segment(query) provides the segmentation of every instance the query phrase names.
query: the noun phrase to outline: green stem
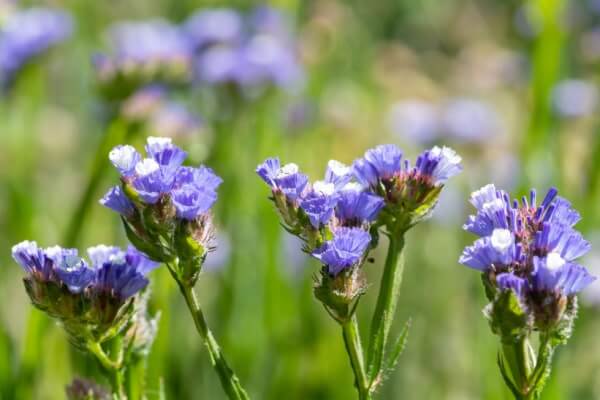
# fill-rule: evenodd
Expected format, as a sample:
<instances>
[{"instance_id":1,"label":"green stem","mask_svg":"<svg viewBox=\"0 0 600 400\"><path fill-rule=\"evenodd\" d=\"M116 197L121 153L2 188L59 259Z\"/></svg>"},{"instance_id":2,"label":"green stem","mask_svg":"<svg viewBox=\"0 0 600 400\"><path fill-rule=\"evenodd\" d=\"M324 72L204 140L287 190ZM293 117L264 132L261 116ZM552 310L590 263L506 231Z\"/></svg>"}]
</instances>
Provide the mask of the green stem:
<instances>
[{"instance_id":1,"label":"green stem","mask_svg":"<svg viewBox=\"0 0 600 400\"><path fill-rule=\"evenodd\" d=\"M369 389L370 385L365 371L364 358L363 352L356 315L354 314L349 321L342 323L343 336L345 345L355 377L355 385L357 389L359 397L359 400L367 400L371 398Z\"/></svg>"},{"instance_id":2,"label":"green stem","mask_svg":"<svg viewBox=\"0 0 600 400\"><path fill-rule=\"evenodd\" d=\"M400 293L400 288L404 266L403 247L404 249L404 231L398 230L389 234L389 245L375 311L372 319L368 352L368 372L371 386L373 390L380 381L388 336L392 325L398 298Z\"/></svg>"},{"instance_id":3,"label":"green stem","mask_svg":"<svg viewBox=\"0 0 600 400\"><path fill-rule=\"evenodd\" d=\"M88 342L87 347L90 352L94 355L111 381L112 388L118 399L126 399L124 381L123 367L121 361L113 361L104 351L98 342Z\"/></svg>"},{"instance_id":4,"label":"green stem","mask_svg":"<svg viewBox=\"0 0 600 400\"><path fill-rule=\"evenodd\" d=\"M531 352L529 342L527 338L523 338L513 343L503 344L503 354L507 365L509 366L515 387L520 392L515 396L517 400L524 400L533 399L534 393L530 380L533 370L532 360L530 354Z\"/></svg>"},{"instance_id":5,"label":"green stem","mask_svg":"<svg viewBox=\"0 0 600 400\"><path fill-rule=\"evenodd\" d=\"M95 200L96 193L99 185L106 172L109 165L108 154L112 147L127 139L129 129L126 122L117 119L113 122L97 147L88 181L86 185L85 190L68 224L63 241L63 245L70 247L76 246L80 236L82 228L91 205Z\"/></svg>"},{"instance_id":6,"label":"green stem","mask_svg":"<svg viewBox=\"0 0 600 400\"><path fill-rule=\"evenodd\" d=\"M194 321L196 329L204 342L210 356L211 363L218 375L224 390L230 399L235 400L248 400L249 397L243 388L238 378L229 366L221 350L219 345L208 327L202 311L199 305L192 287L183 284L177 277L176 270L173 266L169 265L169 269L177 282L180 290L186 302L188 308Z\"/></svg>"}]
</instances>

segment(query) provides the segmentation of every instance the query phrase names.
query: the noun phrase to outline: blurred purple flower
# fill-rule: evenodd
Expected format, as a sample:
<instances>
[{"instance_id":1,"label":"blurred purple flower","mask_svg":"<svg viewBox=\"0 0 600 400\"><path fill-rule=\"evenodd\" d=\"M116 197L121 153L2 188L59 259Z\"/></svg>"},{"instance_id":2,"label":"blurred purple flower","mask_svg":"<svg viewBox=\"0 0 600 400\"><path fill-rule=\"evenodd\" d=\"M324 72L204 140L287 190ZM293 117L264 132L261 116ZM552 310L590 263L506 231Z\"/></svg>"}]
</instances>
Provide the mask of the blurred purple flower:
<instances>
[{"instance_id":1,"label":"blurred purple flower","mask_svg":"<svg viewBox=\"0 0 600 400\"><path fill-rule=\"evenodd\" d=\"M483 142L496 135L500 132L501 127L500 118L495 109L483 102L478 100L467 98L456 98L451 100L445 105L442 116L441 127L443 134L458 141L467 142Z\"/></svg>"},{"instance_id":2,"label":"blurred purple flower","mask_svg":"<svg viewBox=\"0 0 600 400\"><path fill-rule=\"evenodd\" d=\"M8 13L4 18L3 22L0 26L0 85L5 88L10 85L24 65L28 63L33 57L40 55L53 46L63 41L71 35L73 27L72 18L65 12L57 9L37 8L31 8Z\"/></svg>"},{"instance_id":3,"label":"blurred purple flower","mask_svg":"<svg viewBox=\"0 0 600 400\"><path fill-rule=\"evenodd\" d=\"M554 88L552 94L553 107L556 113L560 116L566 118L573 118L591 115L596 109L599 97L598 89L593 83L582 80L570 79L559 82Z\"/></svg>"},{"instance_id":4,"label":"blurred purple flower","mask_svg":"<svg viewBox=\"0 0 600 400\"><path fill-rule=\"evenodd\" d=\"M408 141L423 144L432 144L440 135L440 125L439 112L436 106L430 102L419 100L405 100L393 104L388 112L387 119L388 128L391 132L400 136Z\"/></svg>"}]
</instances>

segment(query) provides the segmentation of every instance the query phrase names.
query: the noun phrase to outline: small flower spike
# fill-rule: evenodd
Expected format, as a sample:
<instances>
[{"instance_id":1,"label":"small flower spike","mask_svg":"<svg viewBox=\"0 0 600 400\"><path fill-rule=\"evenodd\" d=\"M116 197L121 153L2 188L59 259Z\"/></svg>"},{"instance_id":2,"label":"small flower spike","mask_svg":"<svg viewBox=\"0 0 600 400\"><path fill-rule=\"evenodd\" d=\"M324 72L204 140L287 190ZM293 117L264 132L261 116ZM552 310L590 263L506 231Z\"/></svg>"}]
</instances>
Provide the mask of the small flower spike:
<instances>
[{"instance_id":1,"label":"small flower spike","mask_svg":"<svg viewBox=\"0 0 600 400\"><path fill-rule=\"evenodd\" d=\"M552 351L557 345L566 343L571 334L573 323L577 313L577 293L597 279L574 261L590 250L590 244L573 227L580 219L579 213L573 209L568 201L558 196L557 189L551 188L538 205L536 191L532 189L528 197L511 201L508 193L489 184L474 192L470 201L476 209L476 214L469 216L464 229L480 237L474 244L465 248L458 262L481 272L487 296L490 302L485 311L494 332L500 336L503 344L526 343L533 332L538 332L540 336L540 348L537 368L545 368L545 376L549 375ZM529 382L530 376L518 376L522 369L510 355L504 354L506 364L517 381L509 383L523 394L540 393L545 379Z\"/></svg>"}]
</instances>

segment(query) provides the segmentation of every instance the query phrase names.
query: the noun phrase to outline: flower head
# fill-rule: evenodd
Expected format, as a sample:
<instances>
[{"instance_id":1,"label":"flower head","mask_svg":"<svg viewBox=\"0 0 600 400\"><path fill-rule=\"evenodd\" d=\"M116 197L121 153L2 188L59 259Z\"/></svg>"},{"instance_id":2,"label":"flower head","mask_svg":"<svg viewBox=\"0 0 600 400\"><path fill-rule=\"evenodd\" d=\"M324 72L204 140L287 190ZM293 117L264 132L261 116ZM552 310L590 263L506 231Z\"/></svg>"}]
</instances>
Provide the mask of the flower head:
<instances>
[{"instance_id":1,"label":"flower head","mask_svg":"<svg viewBox=\"0 0 600 400\"><path fill-rule=\"evenodd\" d=\"M80 333L75 326L92 325L101 337L110 327L119 326L128 316L124 309L133 297L148 285L146 274L156 267L157 263L150 261L147 256L132 248L124 251L117 247L100 245L88 249L89 261L78 256L76 249L67 249L56 246L43 249L34 242L26 241L13 246L12 253L15 260L26 271L25 285L32 302L38 308L63 321L71 334L76 336Z\"/></svg>"},{"instance_id":2,"label":"flower head","mask_svg":"<svg viewBox=\"0 0 600 400\"><path fill-rule=\"evenodd\" d=\"M343 270L357 265L365 255L371 241L371 237L369 233L359 228L340 228L334 232L333 239L327 242L311 253L313 257L319 260L327 267L329 274L335 276Z\"/></svg>"},{"instance_id":3,"label":"flower head","mask_svg":"<svg viewBox=\"0 0 600 400\"><path fill-rule=\"evenodd\" d=\"M520 204L517 200L511 201L508 194L492 185L487 185L472 194L471 201L478 213L469 217L463 229L481 236L473 245L466 247L458 262L482 272L489 288L488 294L493 304L502 304L496 295L511 289L517 296L523 308L531 316L526 320L539 330L558 329L564 319L572 324L574 308L566 305L574 301L573 296L595 280L586 269L573 262L589 250L590 245L572 226L581 218L567 200L557 196L557 189L550 189L539 205L536 192L532 190L528 198L524 196ZM503 321L493 321L497 325ZM504 315L499 311L495 315Z\"/></svg>"}]
</instances>

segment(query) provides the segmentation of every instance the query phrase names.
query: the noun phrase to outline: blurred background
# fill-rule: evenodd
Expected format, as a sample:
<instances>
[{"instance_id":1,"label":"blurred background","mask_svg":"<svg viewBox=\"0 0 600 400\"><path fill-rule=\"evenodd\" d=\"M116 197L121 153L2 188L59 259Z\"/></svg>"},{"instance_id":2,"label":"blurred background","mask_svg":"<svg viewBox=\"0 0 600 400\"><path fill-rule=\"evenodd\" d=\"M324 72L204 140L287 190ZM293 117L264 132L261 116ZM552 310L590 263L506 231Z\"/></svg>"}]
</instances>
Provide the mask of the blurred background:
<instances>
[{"instance_id":1,"label":"blurred background","mask_svg":"<svg viewBox=\"0 0 600 400\"><path fill-rule=\"evenodd\" d=\"M542 191L553 185L585 216L579 226L596 248L582 264L600 274L600 134L598 72L600 65L600 1L594 0L380 0L376 1L286 0L257 4L248 1L140 0L102 1L60 0L37 2L0 0L0 399L64 399L64 388L74 376L93 377L104 383L93 361L71 349L62 330L31 306L21 283L23 273L10 257L11 245L29 238L44 246L58 244L84 248L99 243L127 243L117 215L96 203L117 178L106 156L113 143L129 142L140 148L148 135L170 136L189 153L192 163L206 163L225 179L215 211L218 224L218 249L208 257L197 291L210 324L245 386L255 399L354 399L353 379L339 330L312 295L313 276L319 268L280 227L266 187L253 170L267 156L279 155L283 162L295 162L315 180L321 177L330 158L349 163L375 144L396 143L410 159L434 143L451 146L464 157L464 172L447 186L433 218L408 233L405 275L395 331L411 316L413 322L405 352L377 397L383 399L510 400L496 366L497 343L480 311L486 302L478 275L457 263L462 248L474 239L460 229L469 211L468 194L490 181L520 197L532 186ZM165 268L153 272L151 310L162 311L158 334L148 361L147 398L157 400L161 386L168 399L214 399L225 398L190 318ZM580 317L570 344L559 349L544 399L600 399L600 282L582 295ZM368 328L386 249L384 242L367 272L371 287L358 308L360 324Z\"/></svg>"}]
</instances>

